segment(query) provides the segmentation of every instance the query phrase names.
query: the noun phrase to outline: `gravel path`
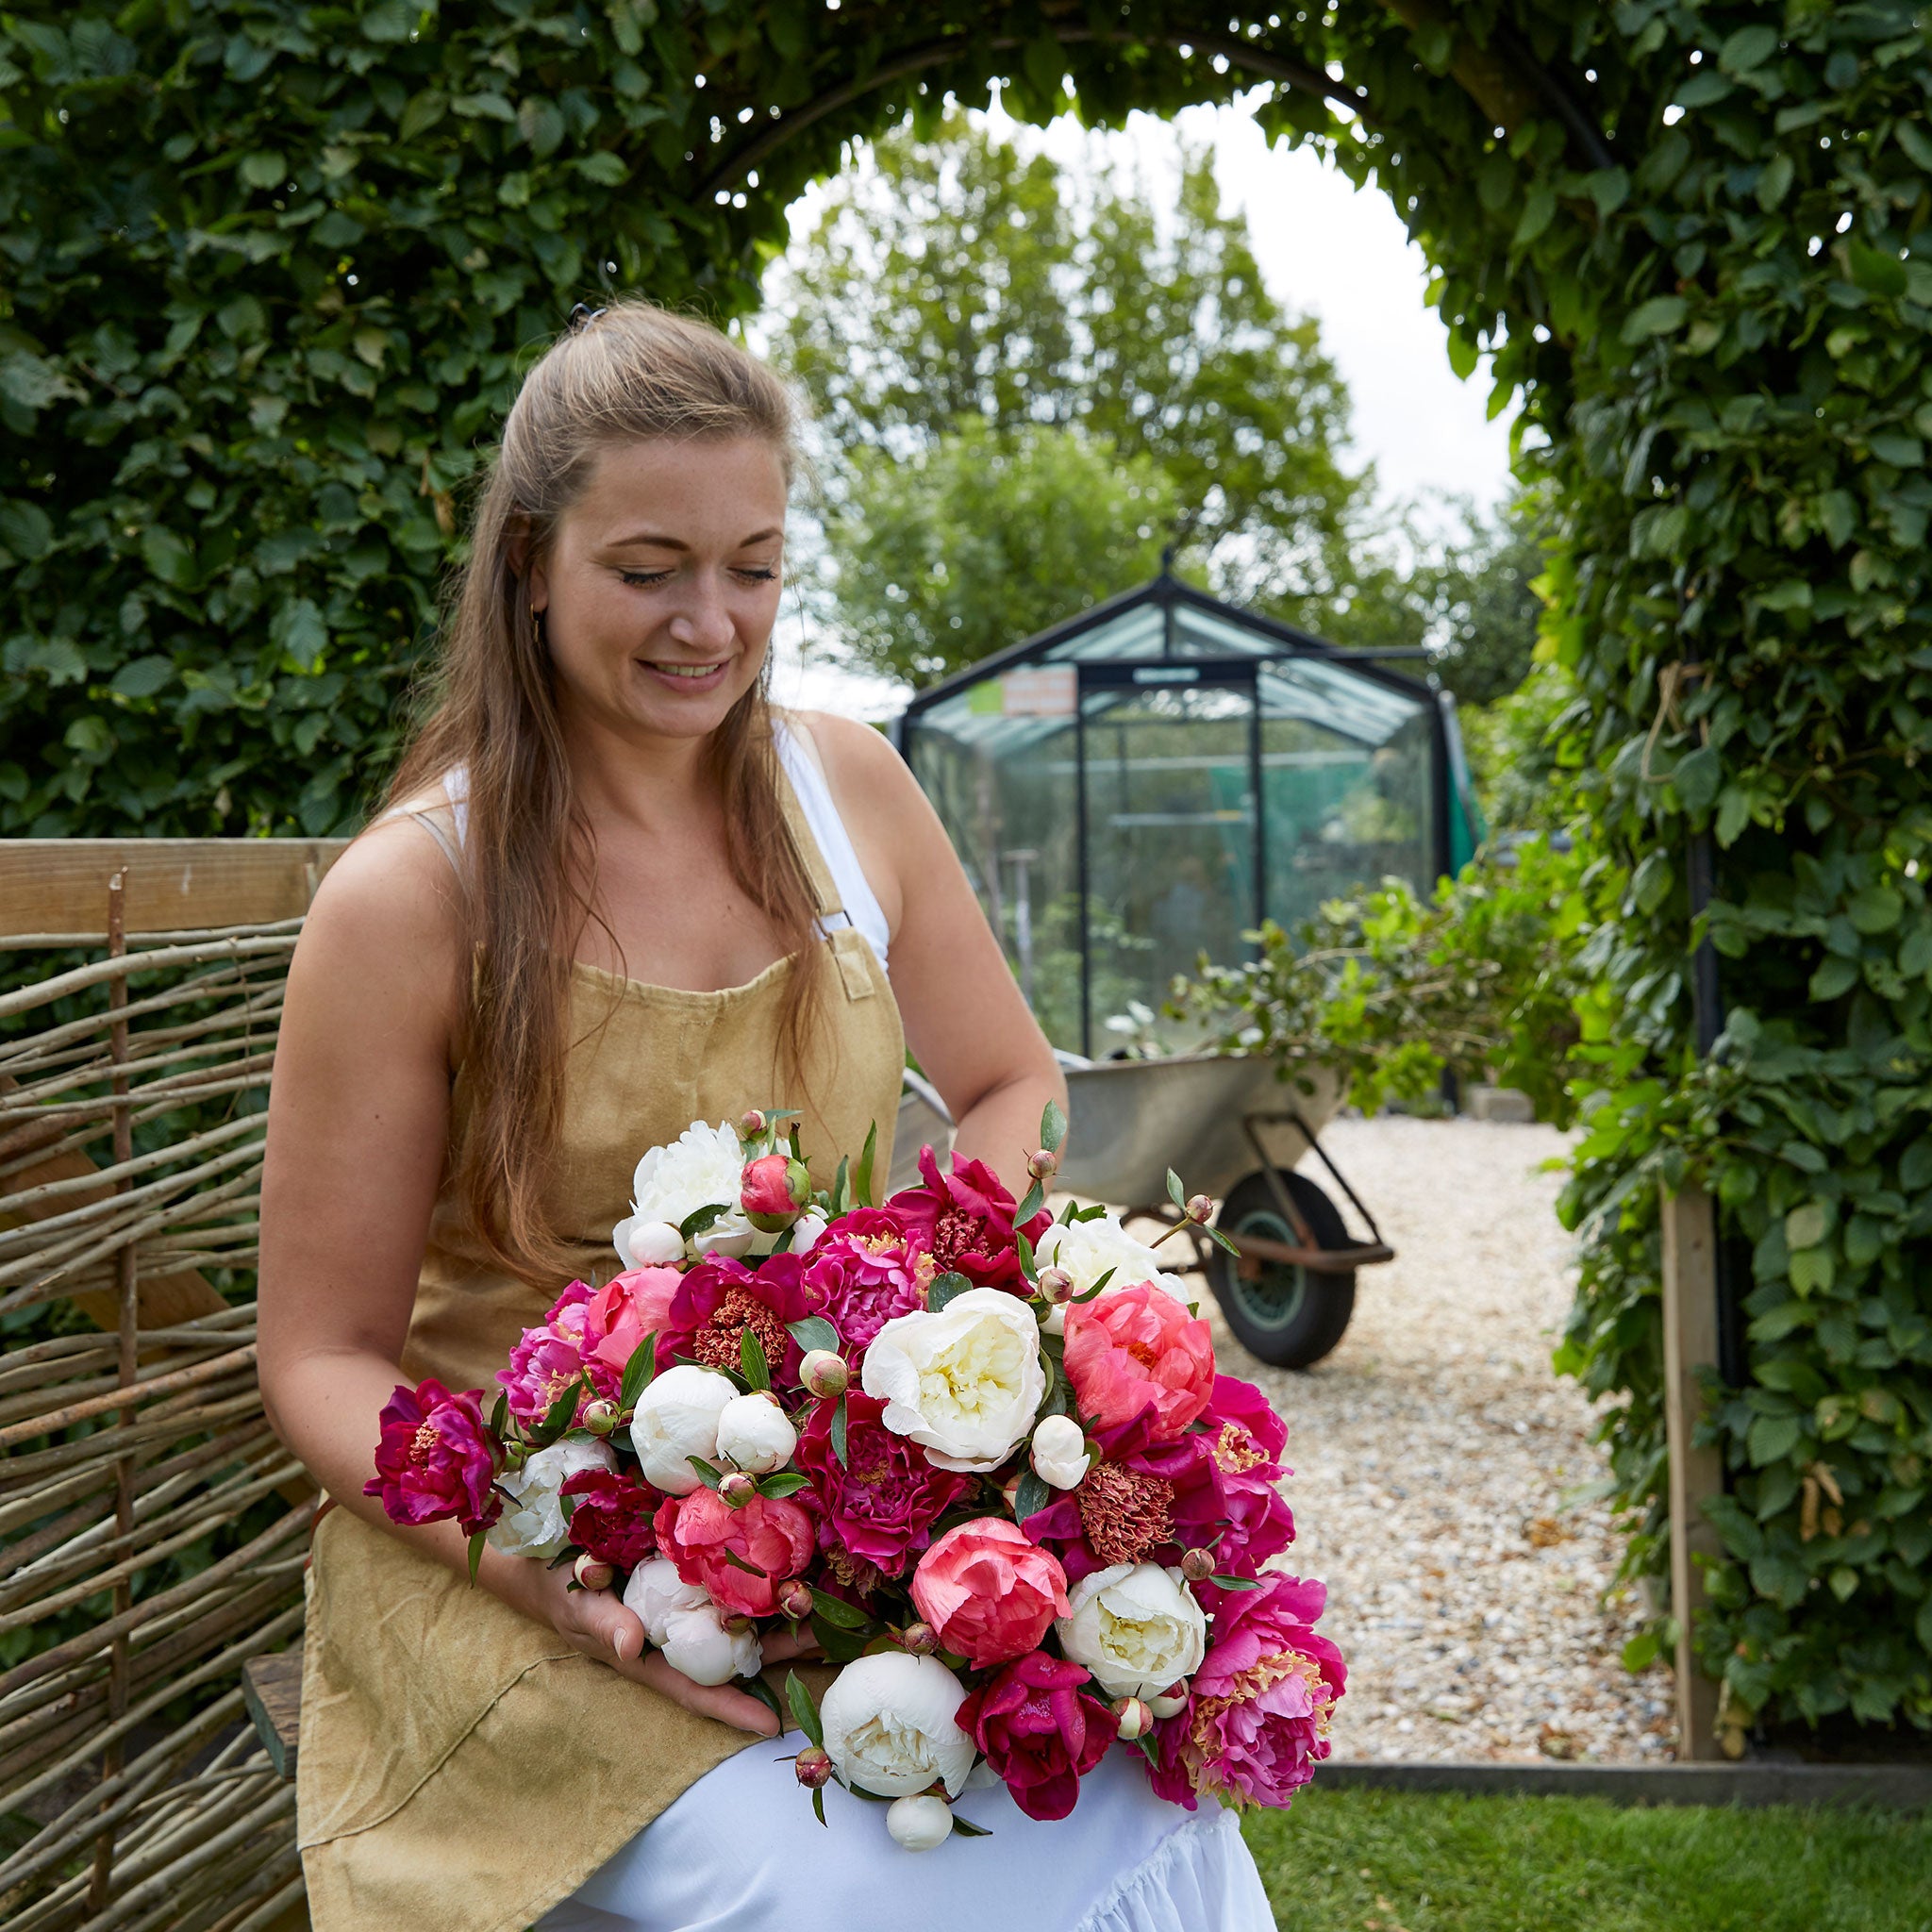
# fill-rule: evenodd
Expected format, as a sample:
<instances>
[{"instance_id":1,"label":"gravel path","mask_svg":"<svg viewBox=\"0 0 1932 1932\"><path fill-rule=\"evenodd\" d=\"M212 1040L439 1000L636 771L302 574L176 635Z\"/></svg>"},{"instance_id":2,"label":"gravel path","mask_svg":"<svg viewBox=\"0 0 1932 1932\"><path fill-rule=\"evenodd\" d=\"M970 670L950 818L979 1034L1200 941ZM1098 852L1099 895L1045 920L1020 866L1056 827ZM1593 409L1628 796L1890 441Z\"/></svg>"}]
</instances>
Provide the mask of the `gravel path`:
<instances>
[{"instance_id":1,"label":"gravel path","mask_svg":"<svg viewBox=\"0 0 1932 1932\"><path fill-rule=\"evenodd\" d=\"M1288 1421L1298 1569L1329 1584L1325 1628L1347 1657L1351 1680L1335 1723L1338 1758L1656 1758L1671 1755L1674 1732L1671 1679L1661 1665L1633 1677L1619 1656L1641 1617L1628 1593L1605 1598L1621 1552L1607 1509L1591 1494L1607 1465L1587 1438L1592 1413L1585 1395L1549 1368L1572 1296L1571 1241L1553 1215L1561 1177L1539 1168L1562 1151L1565 1138L1547 1126L1389 1117L1336 1120L1323 1142L1376 1215L1397 1260L1360 1272L1354 1321L1337 1351L1308 1373L1264 1369L1216 1321L1216 1345L1230 1372L1257 1380Z\"/></svg>"}]
</instances>

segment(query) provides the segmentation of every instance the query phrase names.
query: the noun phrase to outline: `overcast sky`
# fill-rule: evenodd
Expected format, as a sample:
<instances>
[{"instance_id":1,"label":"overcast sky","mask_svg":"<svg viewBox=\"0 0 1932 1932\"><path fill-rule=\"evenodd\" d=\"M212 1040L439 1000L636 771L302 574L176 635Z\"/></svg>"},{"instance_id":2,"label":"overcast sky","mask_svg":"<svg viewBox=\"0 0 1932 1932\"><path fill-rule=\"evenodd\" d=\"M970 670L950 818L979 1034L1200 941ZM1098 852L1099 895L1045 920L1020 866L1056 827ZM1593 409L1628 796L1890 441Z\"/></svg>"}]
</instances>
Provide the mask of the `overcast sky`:
<instances>
[{"instance_id":1,"label":"overcast sky","mask_svg":"<svg viewBox=\"0 0 1932 1932\"><path fill-rule=\"evenodd\" d=\"M1391 502L1463 495L1488 507L1509 489L1507 420L1486 421L1489 385L1485 370L1460 382L1448 368L1443 325L1423 300L1429 271L1389 204L1376 192L1359 193L1310 150L1270 149L1251 117L1238 105L1187 109L1173 122L1137 113L1121 134L1091 134L1068 118L1042 130L1018 125L995 112L993 126L1016 142L1042 144L1069 171L1086 172L1102 153L1139 162L1156 194L1177 176L1178 137L1211 146L1224 207L1246 211L1258 261L1271 289L1287 306L1318 317L1324 345L1339 366L1354 401L1354 461L1374 463L1380 493ZM883 718L900 708L895 688L804 657L797 622L781 625L775 693L781 702ZM793 233L802 234L820 205L821 192L812 190L792 208Z\"/></svg>"}]
</instances>

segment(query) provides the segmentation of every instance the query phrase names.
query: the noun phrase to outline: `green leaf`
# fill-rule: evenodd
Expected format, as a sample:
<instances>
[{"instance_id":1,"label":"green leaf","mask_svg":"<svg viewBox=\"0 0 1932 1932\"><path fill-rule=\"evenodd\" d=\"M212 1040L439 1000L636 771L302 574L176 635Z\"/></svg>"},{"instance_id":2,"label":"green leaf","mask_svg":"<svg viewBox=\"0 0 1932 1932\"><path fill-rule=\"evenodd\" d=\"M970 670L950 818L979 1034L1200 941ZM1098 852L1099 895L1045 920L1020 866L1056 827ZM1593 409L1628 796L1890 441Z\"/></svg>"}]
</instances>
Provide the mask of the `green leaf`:
<instances>
[{"instance_id":1,"label":"green leaf","mask_svg":"<svg viewBox=\"0 0 1932 1932\"><path fill-rule=\"evenodd\" d=\"M534 1430L527 1432L527 1440L533 1447L545 1447L558 1440L570 1427L575 1418L579 1399L587 1388L585 1377L580 1374L571 1381L555 1399Z\"/></svg>"},{"instance_id":2,"label":"green leaf","mask_svg":"<svg viewBox=\"0 0 1932 1932\"><path fill-rule=\"evenodd\" d=\"M328 632L321 611L311 599L303 597L284 600L269 626L270 639L302 672L313 671L328 642Z\"/></svg>"},{"instance_id":3,"label":"green leaf","mask_svg":"<svg viewBox=\"0 0 1932 1932\"><path fill-rule=\"evenodd\" d=\"M757 1479L757 1486L760 1494L773 1499L782 1499L795 1493L807 1485L808 1478L797 1471L781 1471Z\"/></svg>"},{"instance_id":4,"label":"green leaf","mask_svg":"<svg viewBox=\"0 0 1932 1932\"><path fill-rule=\"evenodd\" d=\"M866 1613L811 1585L815 1614L832 1626L851 1631L865 1630L873 1621Z\"/></svg>"},{"instance_id":5,"label":"green leaf","mask_svg":"<svg viewBox=\"0 0 1932 1932\"><path fill-rule=\"evenodd\" d=\"M1769 160L1759 177L1755 192L1759 206L1767 211L1774 209L1781 203L1792 185L1795 170L1789 152L1779 152Z\"/></svg>"},{"instance_id":6,"label":"green leaf","mask_svg":"<svg viewBox=\"0 0 1932 1932\"><path fill-rule=\"evenodd\" d=\"M481 1558L487 1541L487 1530L478 1530L469 1538L467 1545L468 1579L471 1587L475 1587L479 1570Z\"/></svg>"},{"instance_id":7,"label":"green leaf","mask_svg":"<svg viewBox=\"0 0 1932 1932\"><path fill-rule=\"evenodd\" d=\"M1187 1197L1181 1182L1174 1169L1168 1168L1166 1174L1166 1184L1169 1196L1174 1206L1185 1213Z\"/></svg>"},{"instance_id":8,"label":"green leaf","mask_svg":"<svg viewBox=\"0 0 1932 1932\"><path fill-rule=\"evenodd\" d=\"M582 177L601 186L619 187L630 178L630 172L623 158L617 154L608 150L602 150L579 158L576 163L577 172Z\"/></svg>"},{"instance_id":9,"label":"green leaf","mask_svg":"<svg viewBox=\"0 0 1932 1932\"><path fill-rule=\"evenodd\" d=\"M1897 925L1903 914L1905 902L1900 892L1890 887L1870 886L1855 893L1848 903L1847 913L1853 924L1859 933L1871 936L1885 932Z\"/></svg>"},{"instance_id":10,"label":"green leaf","mask_svg":"<svg viewBox=\"0 0 1932 1932\"><path fill-rule=\"evenodd\" d=\"M679 1224L678 1231L688 1245L699 1235L708 1231L720 1218L730 1211L728 1204L708 1204L695 1209Z\"/></svg>"},{"instance_id":11,"label":"green leaf","mask_svg":"<svg viewBox=\"0 0 1932 1932\"><path fill-rule=\"evenodd\" d=\"M654 1378L657 1334L654 1330L641 1341L627 1358L621 1381L619 1406L621 1411L634 1410L640 1397Z\"/></svg>"},{"instance_id":12,"label":"green leaf","mask_svg":"<svg viewBox=\"0 0 1932 1932\"><path fill-rule=\"evenodd\" d=\"M854 1177L855 1199L862 1206L876 1207L878 1202L874 1187L874 1168L876 1159L878 1133L877 1124L874 1120L870 1124Z\"/></svg>"},{"instance_id":13,"label":"green leaf","mask_svg":"<svg viewBox=\"0 0 1932 1932\"><path fill-rule=\"evenodd\" d=\"M960 1813L955 1812L952 1816L952 1834L967 1838L990 1837L993 1833L988 1828L980 1826L967 1819Z\"/></svg>"},{"instance_id":14,"label":"green leaf","mask_svg":"<svg viewBox=\"0 0 1932 1932\"><path fill-rule=\"evenodd\" d=\"M1014 1219L1017 1224L1024 1224L1040 1212L1044 1203L1043 1185L1036 1179L1016 1208Z\"/></svg>"},{"instance_id":15,"label":"green leaf","mask_svg":"<svg viewBox=\"0 0 1932 1932\"><path fill-rule=\"evenodd\" d=\"M145 656L123 665L111 680L110 689L120 695L139 700L154 695L175 678L175 669L173 660L165 657Z\"/></svg>"},{"instance_id":16,"label":"green leaf","mask_svg":"<svg viewBox=\"0 0 1932 1932\"><path fill-rule=\"evenodd\" d=\"M838 1399L828 1429L829 1440L835 1457L842 1469L848 1467L847 1438L848 1421L846 1397L842 1393Z\"/></svg>"},{"instance_id":17,"label":"green leaf","mask_svg":"<svg viewBox=\"0 0 1932 1932\"><path fill-rule=\"evenodd\" d=\"M1050 1099L1046 1104L1041 1116L1040 1142L1041 1148L1050 1153L1058 1153L1065 1139L1068 1124L1066 1115L1056 1101Z\"/></svg>"},{"instance_id":18,"label":"green leaf","mask_svg":"<svg viewBox=\"0 0 1932 1932\"><path fill-rule=\"evenodd\" d=\"M764 1568L750 1561L725 1543L720 1543L718 1548L725 1562L746 1573L761 1578L769 1578L769 1574Z\"/></svg>"},{"instance_id":19,"label":"green leaf","mask_svg":"<svg viewBox=\"0 0 1932 1932\"><path fill-rule=\"evenodd\" d=\"M1790 1456L1801 1438L1803 1426L1799 1417L1790 1415L1759 1416L1752 1423L1748 1435L1748 1450L1753 1466L1761 1467Z\"/></svg>"},{"instance_id":20,"label":"green leaf","mask_svg":"<svg viewBox=\"0 0 1932 1932\"><path fill-rule=\"evenodd\" d=\"M837 1220L846 1212L848 1208L849 1161L847 1157L841 1154L829 1197L829 1219Z\"/></svg>"},{"instance_id":21,"label":"green leaf","mask_svg":"<svg viewBox=\"0 0 1932 1932\"><path fill-rule=\"evenodd\" d=\"M824 1790L820 1787L814 1787L810 1794L815 1814L819 1823L829 1830L829 1823L825 1813L824 1800Z\"/></svg>"},{"instance_id":22,"label":"green leaf","mask_svg":"<svg viewBox=\"0 0 1932 1932\"><path fill-rule=\"evenodd\" d=\"M263 190L278 187L287 179L288 164L280 151L263 150L246 154L240 161L238 171L241 180L249 187Z\"/></svg>"},{"instance_id":23,"label":"green leaf","mask_svg":"<svg viewBox=\"0 0 1932 1932\"><path fill-rule=\"evenodd\" d=\"M1654 1627L1640 1632L1623 1646L1622 1660L1624 1669L1633 1674L1643 1672L1657 1659L1660 1646L1659 1632Z\"/></svg>"},{"instance_id":24,"label":"green leaf","mask_svg":"<svg viewBox=\"0 0 1932 1932\"><path fill-rule=\"evenodd\" d=\"M142 554L148 570L154 576L176 588L185 588L192 584L194 575L192 554L188 545L172 530L158 525L148 527L142 540Z\"/></svg>"},{"instance_id":25,"label":"green leaf","mask_svg":"<svg viewBox=\"0 0 1932 1932\"><path fill-rule=\"evenodd\" d=\"M803 1351L820 1350L835 1352L840 1348L841 1338L837 1329L829 1320L819 1316L810 1316L787 1324L789 1332Z\"/></svg>"},{"instance_id":26,"label":"green leaf","mask_svg":"<svg viewBox=\"0 0 1932 1932\"><path fill-rule=\"evenodd\" d=\"M37 505L13 500L0 501L0 542L23 560L32 561L45 555L53 546L54 533L51 518Z\"/></svg>"},{"instance_id":27,"label":"green leaf","mask_svg":"<svg viewBox=\"0 0 1932 1932\"><path fill-rule=\"evenodd\" d=\"M1819 1245L1829 1232L1833 1216L1833 1210L1824 1202L1810 1201L1790 1211L1785 1218L1785 1235L1789 1248L1794 1252Z\"/></svg>"},{"instance_id":28,"label":"green leaf","mask_svg":"<svg viewBox=\"0 0 1932 1932\"><path fill-rule=\"evenodd\" d=\"M1741 27L1728 36L1720 48L1718 58L1719 65L1725 73L1739 76L1754 70L1776 54L1779 44L1779 31L1772 25L1759 24Z\"/></svg>"},{"instance_id":29,"label":"green leaf","mask_svg":"<svg viewBox=\"0 0 1932 1932\"><path fill-rule=\"evenodd\" d=\"M1722 775L1718 753L1713 746L1702 746L1680 759L1671 774L1672 782L1686 811L1696 817L1705 813L1716 797Z\"/></svg>"},{"instance_id":30,"label":"green leaf","mask_svg":"<svg viewBox=\"0 0 1932 1932\"><path fill-rule=\"evenodd\" d=\"M794 1671L788 1671L785 1685L786 1697L796 1725L813 1746L824 1748L823 1725L818 1708L809 1689Z\"/></svg>"},{"instance_id":31,"label":"green leaf","mask_svg":"<svg viewBox=\"0 0 1932 1932\"><path fill-rule=\"evenodd\" d=\"M1627 344L1635 344L1655 337L1674 332L1682 326L1688 314L1688 304L1683 297L1673 295L1654 297L1638 306L1624 320L1621 332L1621 340Z\"/></svg>"},{"instance_id":32,"label":"green leaf","mask_svg":"<svg viewBox=\"0 0 1932 1932\"><path fill-rule=\"evenodd\" d=\"M928 1311L937 1313L942 1310L960 1294L970 1291L974 1285L969 1278L956 1272L949 1272L936 1277L928 1287L926 1302Z\"/></svg>"},{"instance_id":33,"label":"green leaf","mask_svg":"<svg viewBox=\"0 0 1932 1932\"><path fill-rule=\"evenodd\" d=\"M1512 247L1522 248L1536 241L1548 226L1556 212L1557 199L1554 188L1544 181L1538 181L1525 196L1523 210L1512 238Z\"/></svg>"},{"instance_id":34,"label":"green leaf","mask_svg":"<svg viewBox=\"0 0 1932 1932\"><path fill-rule=\"evenodd\" d=\"M705 1486L714 1491L718 1490L723 1478L723 1474L715 1465L694 1455L690 1455L685 1459L691 1465Z\"/></svg>"},{"instance_id":35,"label":"green leaf","mask_svg":"<svg viewBox=\"0 0 1932 1932\"><path fill-rule=\"evenodd\" d=\"M1857 983L1860 971L1858 961L1832 955L1822 962L1811 976L1808 989L1809 996L1813 1001L1822 1002L1838 998Z\"/></svg>"},{"instance_id":36,"label":"green leaf","mask_svg":"<svg viewBox=\"0 0 1932 1932\"><path fill-rule=\"evenodd\" d=\"M1894 298L1905 295L1907 289L1907 266L1896 254L1874 248L1854 236L1847 242L1847 258L1852 279L1857 286L1886 297Z\"/></svg>"},{"instance_id":37,"label":"green leaf","mask_svg":"<svg viewBox=\"0 0 1932 1932\"><path fill-rule=\"evenodd\" d=\"M753 1392L770 1391L771 1375L768 1361L761 1342L756 1333L748 1326L741 1332L740 1353L744 1377Z\"/></svg>"},{"instance_id":38,"label":"green leaf","mask_svg":"<svg viewBox=\"0 0 1932 1932\"><path fill-rule=\"evenodd\" d=\"M1028 1470L1022 1474L1016 1488L1014 1507L1016 1520L1023 1524L1032 1515L1051 1505L1054 1491L1034 1471Z\"/></svg>"},{"instance_id":39,"label":"green leaf","mask_svg":"<svg viewBox=\"0 0 1932 1932\"><path fill-rule=\"evenodd\" d=\"M432 88L418 92L408 102L398 124L397 144L408 146L445 117L449 108L448 96L440 90Z\"/></svg>"},{"instance_id":40,"label":"green leaf","mask_svg":"<svg viewBox=\"0 0 1932 1932\"><path fill-rule=\"evenodd\" d=\"M1816 1247L1791 1254L1789 1264L1789 1277L1794 1292L1802 1296L1829 1291L1835 1280L1835 1260L1829 1248Z\"/></svg>"},{"instance_id":41,"label":"green leaf","mask_svg":"<svg viewBox=\"0 0 1932 1932\"><path fill-rule=\"evenodd\" d=\"M1228 1574L1213 1574L1208 1580L1221 1590L1240 1592L1257 1590L1264 1587L1262 1579L1243 1578Z\"/></svg>"}]
</instances>

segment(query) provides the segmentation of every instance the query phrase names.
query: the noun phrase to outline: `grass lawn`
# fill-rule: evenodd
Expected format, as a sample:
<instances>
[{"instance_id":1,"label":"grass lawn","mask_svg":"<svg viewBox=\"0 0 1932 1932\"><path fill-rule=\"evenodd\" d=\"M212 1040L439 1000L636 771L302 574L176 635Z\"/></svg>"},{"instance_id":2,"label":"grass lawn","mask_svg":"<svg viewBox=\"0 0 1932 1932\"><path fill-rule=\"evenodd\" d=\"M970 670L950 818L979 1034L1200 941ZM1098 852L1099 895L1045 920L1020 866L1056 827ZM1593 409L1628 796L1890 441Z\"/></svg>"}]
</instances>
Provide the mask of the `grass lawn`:
<instances>
[{"instance_id":1,"label":"grass lawn","mask_svg":"<svg viewBox=\"0 0 1932 1932\"><path fill-rule=\"evenodd\" d=\"M1282 1932L1932 1932L1932 1816L1827 1809L1619 1808L1600 1800L1432 1796L1363 1790L1324 1792L1318 1782L1286 1813L1252 1814L1244 1825Z\"/></svg>"}]
</instances>

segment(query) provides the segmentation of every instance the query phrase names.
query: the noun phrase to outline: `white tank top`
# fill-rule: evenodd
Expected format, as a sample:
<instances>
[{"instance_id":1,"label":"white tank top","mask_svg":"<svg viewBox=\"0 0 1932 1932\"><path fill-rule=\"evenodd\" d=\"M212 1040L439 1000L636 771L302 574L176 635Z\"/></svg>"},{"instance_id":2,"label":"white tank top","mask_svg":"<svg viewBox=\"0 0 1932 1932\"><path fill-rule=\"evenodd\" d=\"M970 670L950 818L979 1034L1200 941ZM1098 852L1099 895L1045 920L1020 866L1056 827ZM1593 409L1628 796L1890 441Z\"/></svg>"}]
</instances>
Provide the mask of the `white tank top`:
<instances>
[{"instance_id":1,"label":"white tank top","mask_svg":"<svg viewBox=\"0 0 1932 1932\"><path fill-rule=\"evenodd\" d=\"M815 748L808 739L774 712L774 746L841 897L841 910L820 918L820 931L826 934L842 924L857 930L874 949L882 971L888 971L890 930L880 904L864 873L851 838L832 796ZM447 774L442 782L450 804L458 849L466 840L468 811L466 769L458 765ZM443 842L442 833L427 813L412 812L440 841Z\"/></svg>"}]
</instances>

